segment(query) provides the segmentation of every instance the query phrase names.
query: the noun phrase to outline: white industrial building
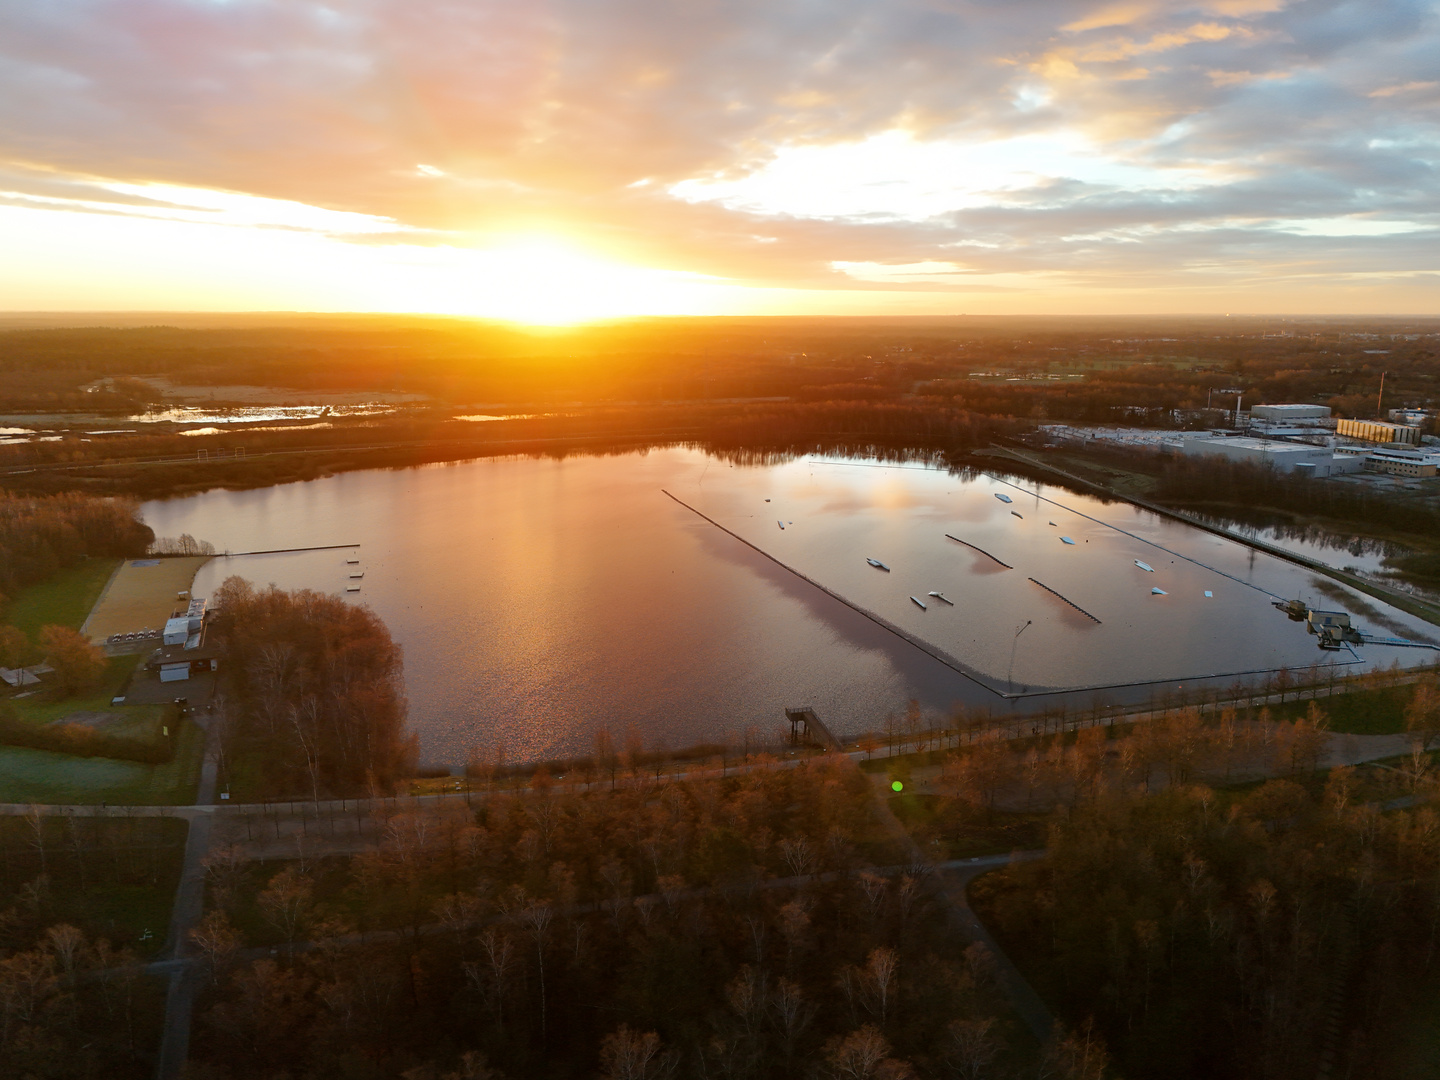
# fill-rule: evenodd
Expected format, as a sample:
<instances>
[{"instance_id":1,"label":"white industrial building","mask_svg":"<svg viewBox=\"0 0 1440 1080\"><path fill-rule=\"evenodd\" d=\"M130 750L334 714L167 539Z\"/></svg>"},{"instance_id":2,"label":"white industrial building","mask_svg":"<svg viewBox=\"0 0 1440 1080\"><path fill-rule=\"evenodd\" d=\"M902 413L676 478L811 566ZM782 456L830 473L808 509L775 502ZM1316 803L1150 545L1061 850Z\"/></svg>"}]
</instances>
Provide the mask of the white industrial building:
<instances>
[{"instance_id":1,"label":"white industrial building","mask_svg":"<svg viewBox=\"0 0 1440 1080\"><path fill-rule=\"evenodd\" d=\"M1266 424L1282 424L1302 426L1320 426L1331 418L1331 410L1328 406L1301 404L1252 405L1249 415L1252 422L1262 422Z\"/></svg>"},{"instance_id":2,"label":"white industrial building","mask_svg":"<svg viewBox=\"0 0 1440 1080\"><path fill-rule=\"evenodd\" d=\"M1297 472L1318 478L1361 472L1365 467L1363 459L1347 455L1335 455L1330 449L1298 443L1274 441L1250 437L1219 437L1199 433L1182 438L1179 448L1186 456L1212 456L1270 466L1281 472Z\"/></svg>"}]
</instances>

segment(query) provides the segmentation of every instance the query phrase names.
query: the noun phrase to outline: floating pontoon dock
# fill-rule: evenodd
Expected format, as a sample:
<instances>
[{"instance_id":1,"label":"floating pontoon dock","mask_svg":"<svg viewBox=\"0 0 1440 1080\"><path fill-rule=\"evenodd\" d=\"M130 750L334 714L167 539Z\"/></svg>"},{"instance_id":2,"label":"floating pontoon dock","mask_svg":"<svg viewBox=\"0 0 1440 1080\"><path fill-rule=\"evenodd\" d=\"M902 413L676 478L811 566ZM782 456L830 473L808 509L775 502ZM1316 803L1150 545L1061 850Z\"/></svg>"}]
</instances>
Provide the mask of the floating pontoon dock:
<instances>
[{"instance_id":1,"label":"floating pontoon dock","mask_svg":"<svg viewBox=\"0 0 1440 1080\"><path fill-rule=\"evenodd\" d=\"M1064 596L1031 576L1028 580L1045 590L1088 618L1094 621L1098 626L1102 621Z\"/></svg>"},{"instance_id":2,"label":"floating pontoon dock","mask_svg":"<svg viewBox=\"0 0 1440 1080\"><path fill-rule=\"evenodd\" d=\"M943 535L947 538L966 546L990 559L1006 569L1014 569L1011 565L1004 562L989 552L984 550L973 544L947 533Z\"/></svg>"}]
</instances>

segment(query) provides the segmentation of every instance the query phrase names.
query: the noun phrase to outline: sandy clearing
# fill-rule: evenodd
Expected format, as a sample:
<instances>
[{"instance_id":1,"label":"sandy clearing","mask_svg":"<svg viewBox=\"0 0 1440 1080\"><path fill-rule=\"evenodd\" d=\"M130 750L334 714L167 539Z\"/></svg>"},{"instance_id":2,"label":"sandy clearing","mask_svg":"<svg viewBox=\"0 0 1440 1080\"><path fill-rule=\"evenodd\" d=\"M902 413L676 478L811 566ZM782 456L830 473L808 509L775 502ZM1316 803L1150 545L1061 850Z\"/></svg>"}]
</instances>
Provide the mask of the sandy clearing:
<instances>
[{"instance_id":1,"label":"sandy clearing","mask_svg":"<svg viewBox=\"0 0 1440 1080\"><path fill-rule=\"evenodd\" d=\"M176 598L177 592L189 590L200 567L208 561L210 556L128 560L121 565L96 603L80 631L94 643L103 643L110 634L163 628L165 621L177 607L183 606Z\"/></svg>"}]
</instances>

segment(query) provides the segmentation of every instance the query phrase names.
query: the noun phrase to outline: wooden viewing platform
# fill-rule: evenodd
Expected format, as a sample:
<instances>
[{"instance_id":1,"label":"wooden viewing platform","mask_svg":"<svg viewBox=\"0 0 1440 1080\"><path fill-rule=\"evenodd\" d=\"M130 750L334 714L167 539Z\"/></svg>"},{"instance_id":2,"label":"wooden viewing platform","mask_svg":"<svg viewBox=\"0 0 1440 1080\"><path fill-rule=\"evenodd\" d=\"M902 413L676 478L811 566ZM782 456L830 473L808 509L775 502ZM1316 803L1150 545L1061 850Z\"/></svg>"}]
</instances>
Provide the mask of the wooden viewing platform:
<instances>
[{"instance_id":1,"label":"wooden viewing platform","mask_svg":"<svg viewBox=\"0 0 1440 1080\"><path fill-rule=\"evenodd\" d=\"M795 746L807 743L819 745L831 750L839 751L843 749L839 741L819 718L812 706L805 706L797 708L785 708L785 714L791 725L791 741Z\"/></svg>"}]
</instances>

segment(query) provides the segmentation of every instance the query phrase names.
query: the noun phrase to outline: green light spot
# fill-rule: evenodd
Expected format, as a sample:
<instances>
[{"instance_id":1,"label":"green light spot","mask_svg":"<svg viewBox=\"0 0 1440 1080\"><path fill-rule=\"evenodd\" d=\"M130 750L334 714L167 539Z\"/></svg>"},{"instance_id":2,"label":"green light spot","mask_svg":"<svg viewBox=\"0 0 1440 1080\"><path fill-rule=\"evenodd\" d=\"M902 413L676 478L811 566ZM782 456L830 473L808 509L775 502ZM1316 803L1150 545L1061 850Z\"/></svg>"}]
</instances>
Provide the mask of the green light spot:
<instances>
[{"instance_id":1,"label":"green light spot","mask_svg":"<svg viewBox=\"0 0 1440 1080\"><path fill-rule=\"evenodd\" d=\"M891 786L893 791L898 792L902 792L904 784L898 780L892 782Z\"/></svg>"}]
</instances>

